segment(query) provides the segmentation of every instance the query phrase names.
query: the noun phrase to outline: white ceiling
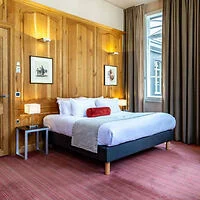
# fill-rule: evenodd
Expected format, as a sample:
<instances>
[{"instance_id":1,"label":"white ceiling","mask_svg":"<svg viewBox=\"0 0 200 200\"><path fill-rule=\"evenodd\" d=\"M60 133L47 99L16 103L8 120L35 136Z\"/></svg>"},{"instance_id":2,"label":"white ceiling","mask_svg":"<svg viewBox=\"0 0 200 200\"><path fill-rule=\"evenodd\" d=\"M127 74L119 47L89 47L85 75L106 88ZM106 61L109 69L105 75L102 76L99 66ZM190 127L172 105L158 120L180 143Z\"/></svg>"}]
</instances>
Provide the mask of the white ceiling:
<instances>
[{"instance_id":1,"label":"white ceiling","mask_svg":"<svg viewBox=\"0 0 200 200\"><path fill-rule=\"evenodd\" d=\"M156 0L104 0L106 1L120 8L121 8L125 9L130 7L135 6L142 4L146 4L150 2L154 1Z\"/></svg>"}]
</instances>

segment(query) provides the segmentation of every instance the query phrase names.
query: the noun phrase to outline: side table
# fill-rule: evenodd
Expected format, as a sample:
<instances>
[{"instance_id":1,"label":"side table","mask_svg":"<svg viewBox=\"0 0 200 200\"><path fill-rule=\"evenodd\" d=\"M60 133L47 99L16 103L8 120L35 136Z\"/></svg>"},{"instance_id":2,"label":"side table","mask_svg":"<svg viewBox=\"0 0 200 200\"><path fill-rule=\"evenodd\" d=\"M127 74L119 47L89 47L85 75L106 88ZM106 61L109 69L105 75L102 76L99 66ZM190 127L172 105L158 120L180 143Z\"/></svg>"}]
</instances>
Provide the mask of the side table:
<instances>
[{"instance_id":1,"label":"side table","mask_svg":"<svg viewBox=\"0 0 200 200\"><path fill-rule=\"evenodd\" d=\"M16 130L16 155L18 155L22 157L26 160L28 159L28 135L31 133L35 133L36 135L36 150L40 150L39 147L39 134L41 131L45 131L46 132L45 149L45 153L47 156L48 152L48 129L50 128L43 126L39 126L34 128L30 128L27 126L20 126L22 127L17 127ZM24 155L22 155L19 151L19 134L20 132L24 133L25 146Z\"/></svg>"}]
</instances>

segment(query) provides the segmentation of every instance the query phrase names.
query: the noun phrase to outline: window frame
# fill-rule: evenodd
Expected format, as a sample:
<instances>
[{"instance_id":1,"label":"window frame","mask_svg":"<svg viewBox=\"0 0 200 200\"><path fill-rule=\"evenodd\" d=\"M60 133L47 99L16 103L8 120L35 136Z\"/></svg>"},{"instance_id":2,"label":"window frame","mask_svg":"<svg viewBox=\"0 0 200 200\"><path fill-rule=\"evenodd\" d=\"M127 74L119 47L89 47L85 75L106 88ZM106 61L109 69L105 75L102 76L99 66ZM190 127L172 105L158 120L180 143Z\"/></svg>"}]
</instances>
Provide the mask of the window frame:
<instances>
[{"instance_id":1,"label":"window frame","mask_svg":"<svg viewBox=\"0 0 200 200\"><path fill-rule=\"evenodd\" d=\"M148 66L147 61L148 63L148 54L147 49L151 47L148 47L148 43L147 36L148 34L147 29L148 31L147 22L147 17L151 16L152 15L157 15L162 14L163 17L163 13L162 9L159 9L152 12L146 13L144 19L144 51L144 99L145 101L154 102L161 102L163 97L162 94L162 63L161 66L161 96L148 96L148 87L147 82L149 69L147 66ZM162 54L161 56L161 62L162 60ZM162 52L162 47L161 50ZM150 85L149 86L150 88Z\"/></svg>"}]
</instances>

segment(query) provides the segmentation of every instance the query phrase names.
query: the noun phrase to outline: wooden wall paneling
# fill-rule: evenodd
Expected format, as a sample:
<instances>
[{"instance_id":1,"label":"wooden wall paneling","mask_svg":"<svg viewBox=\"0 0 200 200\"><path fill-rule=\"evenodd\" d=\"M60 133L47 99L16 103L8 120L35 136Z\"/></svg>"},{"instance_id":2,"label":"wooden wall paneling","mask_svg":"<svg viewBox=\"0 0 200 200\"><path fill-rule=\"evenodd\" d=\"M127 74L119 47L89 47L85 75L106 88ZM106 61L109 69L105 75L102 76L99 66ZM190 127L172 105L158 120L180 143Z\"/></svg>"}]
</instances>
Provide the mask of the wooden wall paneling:
<instances>
[{"instance_id":1,"label":"wooden wall paneling","mask_svg":"<svg viewBox=\"0 0 200 200\"><path fill-rule=\"evenodd\" d=\"M0 0L0 21L7 21L7 0Z\"/></svg>"},{"instance_id":2,"label":"wooden wall paneling","mask_svg":"<svg viewBox=\"0 0 200 200\"><path fill-rule=\"evenodd\" d=\"M6 94L10 96L6 98L1 98L1 102L3 103L3 116L1 115L2 119L1 123L2 123L0 137L1 137L0 141L3 141L4 144L1 143L0 146L1 155L6 155L8 153L12 152L13 143L14 143L13 139L15 135L13 132L14 111L14 107L15 103L13 99L14 94L13 81L14 83L13 76L13 67L12 69L13 63L13 31L12 26L8 25L4 23L0 23L1 31L1 39L2 39L0 51L0 55L3 56L0 60L1 66L3 70L0 73L2 85L1 86L1 94ZM2 132L3 134L2 136L1 134ZM1 150L3 150L3 154Z\"/></svg>"},{"instance_id":3,"label":"wooden wall paneling","mask_svg":"<svg viewBox=\"0 0 200 200\"><path fill-rule=\"evenodd\" d=\"M77 34L78 36L77 29L77 24L75 23L71 23L67 25L69 26L68 33L68 38L67 43L69 52L68 53L69 64L68 73L68 96L71 97L75 97L79 95L78 90L78 74L79 70L77 68L77 47L78 49L77 42ZM65 82L62 83L65 84Z\"/></svg>"},{"instance_id":4,"label":"wooden wall paneling","mask_svg":"<svg viewBox=\"0 0 200 200\"><path fill-rule=\"evenodd\" d=\"M23 56L24 64L24 72L22 84L23 90L23 99L24 103L31 102L40 103L42 108L42 113L48 113L53 112L54 114L57 110L57 106L55 100L56 97L60 95L62 90L61 83L62 83L61 74L60 70L62 65L61 60L61 30L60 32L61 22L45 14L36 12L30 13L24 13L23 24L24 38L23 42L24 50ZM30 55L53 58L53 84L30 84L30 64L29 57ZM49 37L52 41L49 43L43 43L37 40L44 37ZM54 99L51 105L47 110L45 108L47 103L46 98L49 102L52 99ZM22 119L29 116L24 116L20 116L22 122L28 123ZM41 124L43 122L40 120ZM41 115L38 116L42 117Z\"/></svg>"},{"instance_id":5,"label":"wooden wall paneling","mask_svg":"<svg viewBox=\"0 0 200 200\"><path fill-rule=\"evenodd\" d=\"M77 21L70 22L68 20L68 24L65 26L68 26L68 40L67 38L68 44L69 65L68 70L69 70L68 83L69 84L68 91L69 89L68 96L70 97L85 96L89 97L93 97L94 95L94 91L93 87L94 87L93 77L95 61L95 43L94 45L95 37L95 28L79 23L75 22ZM65 82L62 83L65 84Z\"/></svg>"},{"instance_id":6,"label":"wooden wall paneling","mask_svg":"<svg viewBox=\"0 0 200 200\"><path fill-rule=\"evenodd\" d=\"M90 72L90 66L87 66L87 31L87 27L80 24L77 24L77 50L76 55L77 61L76 72L78 76L77 77L78 95L79 93L81 97L82 96L85 94L87 94L87 89L89 86L87 82L88 80L87 74Z\"/></svg>"},{"instance_id":7,"label":"wooden wall paneling","mask_svg":"<svg viewBox=\"0 0 200 200\"><path fill-rule=\"evenodd\" d=\"M69 35L69 27L67 23L67 20L64 16L63 19L63 40L62 38L63 44L63 53L62 60L63 58L62 75L62 92L61 96L64 97L68 97L69 95L68 96L69 89L68 91L69 81L68 83L69 77L69 73L68 75L69 69L68 71L69 65L69 47L68 49L69 45L68 44L69 38L68 33Z\"/></svg>"},{"instance_id":8,"label":"wooden wall paneling","mask_svg":"<svg viewBox=\"0 0 200 200\"><path fill-rule=\"evenodd\" d=\"M59 19L56 24L56 27L51 26L51 30L50 33L54 33L55 29L56 31L56 38L51 42L55 42L55 50L56 60L54 60L54 67L56 70L53 78L53 81L56 81L57 85L56 83L57 89L56 87L53 91L52 89L51 99L53 96L53 99L59 96L62 96L63 90L63 29L62 31L63 23L63 17L61 16L60 15ZM47 86L50 87L50 86L51 85ZM56 75L56 79L55 77ZM56 91L54 90L56 89ZM51 35L50 36L51 38ZM56 68L55 67L56 65Z\"/></svg>"},{"instance_id":9,"label":"wooden wall paneling","mask_svg":"<svg viewBox=\"0 0 200 200\"><path fill-rule=\"evenodd\" d=\"M16 12L15 7L16 9L15 2L13 0L9 0L8 2L7 0L7 22L10 24L14 24L15 20L16 20L15 16Z\"/></svg>"},{"instance_id":10,"label":"wooden wall paneling","mask_svg":"<svg viewBox=\"0 0 200 200\"><path fill-rule=\"evenodd\" d=\"M24 103L40 103L42 108L42 113L35 116L35 120L42 124L42 118L47 114L59 112L56 102L56 96L69 97L85 96L92 97L98 96L113 97L119 97L121 94L121 75L122 71L121 54L114 58L107 55L111 48L120 49L117 51L122 52L121 36L121 32L74 16L27 1L13 0L8 0L8 23L12 24L14 28L14 51L13 78L13 109L15 113L13 119L13 126L28 125L30 116L24 114ZM30 84L30 74L29 55L48 57L53 58L53 84ZM104 64L118 65L118 86L114 87L110 86L104 86ZM40 43L37 39L42 37L49 37L53 40L49 43ZM20 60L21 68L21 74L15 74L15 63ZM20 98L14 97L16 91L22 92ZM14 152L15 140L16 139L12 138L12 152ZM15 124L15 119L20 119L20 124ZM13 137L14 135L14 128L13 131Z\"/></svg>"},{"instance_id":11,"label":"wooden wall paneling","mask_svg":"<svg viewBox=\"0 0 200 200\"><path fill-rule=\"evenodd\" d=\"M14 2L18 2L24 5L31 7L37 8L37 10L44 11L47 13L50 13L54 15L55 16L62 16L70 20L73 20L83 24L87 25L104 29L111 31L116 31L114 32L122 33L122 31L113 28L102 24L100 24L96 22L91 21L87 19L76 16L53 8L45 6L46 5L39 4L30 0L8 0Z\"/></svg>"},{"instance_id":12,"label":"wooden wall paneling","mask_svg":"<svg viewBox=\"0 0 200 200\"><path fill-rule=\"evenodd\" d=\"M102 30L103 29L98 29L97 38L97 66L97 71L98 77L100 76L102 77L98 79L98 85L101 85L101 87L97 87L97 93L102 94L107 97L115 97L122 98L123 94L123 89L122 62L122 34L115 34L110 31ZM105 86L104 83L104 65L112 65L117 66L118 70L118 85L116 86ZM110 55L109 52L113 52L115 51L119 52L119 55Z\"/></svg>"},{"instance_id":13,"label":"wooden wall paneling","mask_svg":"<svg viewBox=\"0 0 200 200\"><path fill-rule=\"evenodd\" d=\"M90 97L94 97L94 68L96 63L95 62L95 56L96 58L95 51L96 46L95 43L95 27L91 27L89 26L87 30L87 39L85 49L87 53L86 58L85 66L87 70L86 76L87 82L87 96Z\"/></svg>"},{"instance_id":14,"label":"wooden wall paneling","mask_svg":"<svg viewBox=\"0 0 200 200\"><path fill-rule=\"evenodd\" d=\"M28 125L30 121L31 115L25 114L24 111L24 104L27 103L36 103L34 102L40 103L42 109L40 114L35 114L33 119L35 123L43 124L42 123L42 121L43 117L49 114L53 114L58 113L58 106L55 99L50 100L48 99L43 99L39 101L33 99L27 102L22 102L20 106L16 110L16 119L18 119L20 120L20 124L16 124L16 126Z\"/></svg>"},{"instance_id":15,"label":"wooden wall paneling","mask_svg":"<svg viewBox=\"0 0 200 200\"><path fill-rule=\"evenodd\" d=\"M21 40L23 35L22 36L21 29L21 19L22 17L20 8L12 1L9 1L8 5L9 17L8 16L9 23L13 25L14 31L14 41L13 46L14 56L13 61L14 65L12 66L15 66L17 62L20 62L21 69L21 73L15 73L15 69L13 72L14 72L13 77L14 77L13 86L14 92L13 90L14 102L14 109L20 105L21 103L21 98L16 98L15 96L15 92L20 91L21 93L21 86L23 74L22 66L23 64L22 59L22 55L21 57L23 50L21 44L22 44Z\"/></svg>"},{"instance_id":16,"label":"wooden wall paneling","mask_svg":"<svg viewBox=\"0 0 200 200\"><path fill-rule=\"evenodd\" d=\"M122 57L122 35L117 34L113 33L109 34L109 36L111 49L109 50L112 52L117 52L120 54L116 55L109 55L109 63L112 65L117 66L117 71L118 81L117 86L112 86L111 89L111 97L115 97L122 98L124 97L123 90L123 74Z\"/></svg>"},{"instance_id":17,"label":"wooden wall paneling","mask_svg":"<svg viewBox=\"0 0 200 200\"><path fill-rule=\"evenodd\" d=\"M62 75L62 92L61 96L64 97L69 97L69 23L65 17L63 17L63 58Z\"/></svg>"},{"instance_id":18,"label":"wooden wall paneling","mask_svg":"<svg viewBox=\"0 0 200 200\"><path fill-rule=\"evenodd\" d=\"M22 57L23 61L22 66L22 76L21 81L22 79L21 88L21 96L22 96L21 100L23 101L27 101L31 99L38 99L37 92L40 93L40 92L37 87L39 85L31 84L30 83L30 73L29 56L32 55L37 55L37 41L35 37L36 25L33 24L37 23L37 13L23 13L22 24L22 28L23 28L21 32L23 33L23 38L21 42L22 42L23 52Z\"/></svg>"},{"instance_id":19,"label":"wooden wall paneling","mask_svg":"<svg viewBox=\"0 0 200 200\"><path fill-rule=\"evenodd\" d=\"M2 28L0 23L0 95L9 95L9 86L10 88L9 81L9 69L9 42L10 37L9 32L6 28ZM10 125L9 121L7 120L9 117L9 97L3 98L1 96L0 101L0 156L8 155L8 153L9 149L8 149Z\"/></svg>"},{"instance_id":20,"label":"wooden wall paneling","mask_svg":"<svg viewBox=\"0 0 200 200\"><path fill-rule=\"evenodd\" d=\"M19 39L21 48L21 53L19 57L21 58L21 76L18 84L17 85L17 90L21 92L21 97L19 103L16 107L16 119L20 119L20 124L15 124L18 126L27 125L31 123L42 124L42 120L45 115L52 113L57 113L58 109L57 104L56 106L55 98L63 87L58 87L59 83L57 84L58 80L58 76L60 76L61 60L61 37L62 17L55 18L48 14L39 12L35 9L29 8L27 9L22 6L20 9L19 16L20 24L18 25L18 29L20 33ZM53 58L53 84L30 84L30 65L29 56L31 55L35 56L48 57ZM41 103L41 114L34 115L34 118L30 115L24 114L24 103ZM52 42L48 43L42 43L37 40L43 37L48 37L52 39ZM30 136L30 145L35 144L35 138ZM23 146L23 138L20 142ZM32 119L32 121L29 120Z\"/></svg>"},{"instance_id":21,"label":"wooden wall paneling","mask_svg":"<svg viewBox=\"0 0 200 200\"><path fill-rule=\"evenodd\" d=\"M60 17L60 18L56 20L54 18L53 20L49 18L49 22L48 23L50 24L49 33L49 37L51 40L51 42L49 44L48 54L53 58L53 83L54 87L51 86L53 85L48 84L47 87L47 95L49 99L51 98L55 99L57 96L61 96L62 92L62 64L63 66L62 61L62 17ZM51 91L50 89L51 87Z\"/></svg>"},{"instance_id":22,"label":"wooden wall paneling","mask_svg":"<svg viewBox=\"0 0 200 200\"><path fill-rule=\"evenodd\" d=\"M94 59L93 74L93 78L92 76L93 82L93 97L98 97L97 94L96 87L97 89L97 27L95 27L94 32L94 47L95 45L94 52Z\"/></svg>"},{"instance_id":23,"label":"wooden wall paneling","mask_svg":"<svg viewBox=\"0 0 200 200\"><path fill-rule=\"evenodd\" d=\"M94 29L86 25L81 24L77 24L77 69L78 75L77 79L78 83L78 92L79 96L83 96L92 97L94 96L93 91L93 77L94 57Z\"/></svg>"},{"instance_id":24,"label":"wooden wall paneling","mask_svg":"<svg viewBox=\"0 0 200 200\"><path fill-rule=\"evenodd\" d=\"M119 85L118 88L115 88L119 91L117 91L117 95L115 96L118 96L120 98L125 98L125 93L124 78L124 72L125 68L124 70L123 59L123 35L122 33L119 37L118 35L118 44L119 52L118 59L119 59L118 61L119 63L118 78Z\"/></svg>"},{"instance_id":25,"label":"wooden wall paneling","mask_svg":"<svg viewBox=\"0 0 200 200\"><path fill-rule=\"evenodd\" d=\"M41 13L33 12L35 13L24 13L23 23L24 27L23 26L24 34L24 44L23 42L24 50L24 78L23 82L24 86L24 101L27 101L31 99L56 98L59 92L57 91L60 87L57 87L57 73L59 76L59 70L60 70L59 66L61 65L60 60L60 56L58 47L57 42L59 41L57 38L57 31L59 28L56 21L49 16ZM30 55L53 58L53 84L30 84L30 66L29 57ZM37 40L45 37L49 37L52 41L48 43L43 43Z\"/></svg>"},{"instance_id":26,"label":"wooden wall paneling","mask_svg":"<svg viewBox=\"0 0 200 200\"><path fill-rule=\"evenodd\" d=\"M111 31L104 30L102 29L98 29L97 38L97 89L96 87L97 94L102 94L107 97L116 97L121 98L124 96L123 91L123 79L122 72L123 74L122 63L122 34L116 34ZM118 70L118 85L116 86L105 86L104 83L104 65L112 65L117 66ZM119 55L110 55L109 52L113 52L115 51L119 52Z\"/></svg>"},{"instance_id":27,"label":"wooden wall paneling","mask_svg":"<svg viewBox=\"0 0 200 200\"><path fill-rule=\"evenodd\" d=\"M108 46L109 42L108 38L108 34L107 32L103 30L98 28L97 31L97 51L96 56L97 54L96 61L96 83L97 81L96 88L96 95L99 96L103 95L105 97L109 97L110 95L110 91L109 87L104 85L104 65L109 64L108 59Z\"/></svg>"},{"instance_id":28,"label":"wooden wall paneling","mask_svg":"<svg viewBox=\"0 0 200 200\"><path fill-rule=\"evenodd\" d=\"M21 98L15 98L16 102L15 110L15 119L20 119L20 124L14 124L17 126L26 125L28 116L23 115L24 111L23 107L25 103L40 103L42 108L41 112L46 114L53 113L58 113L58 107L54 98L61 94L62 88L62 73L60 72L62 68L62 16L58 16L54 14L46 12L45 10L38 10L37 7L33 7L27 6L21 3L13 1L13 5L15 9L8 8L10 9L8 10L14 12L13 16L9 17L9 19L15 19L13 23L15 27L15 39L17 46L15 52L15 61L21 61L21 74L16 74L15 77L16 78L15 91L21 91ZM49 57L53 57L53 71L54 69L53 78L54 84L30 84L30 75L29 56L31 55ZM40 43L37 39L42 37L50 37L53 41L50 43ZM42 123L42 114L39 114L40 120Z\"/></svg>"},{"instance_id":29,"label":"wooden wall paneling","mask_svg":"<svg viewBox=\"0 0 200 200\"><path fill-rule=\"evenodd\" d=\"M110 65L109 56L108 52L110 51L110 42L109 33L105 32L107 33L102 34L102 43L101 50L102 48L101 53L103 54L102 57L103 59L101 61L101 66L99 66L99 68L101 71L101 73L103 77L101 81L102 89L103 96L107 97L111 97L111 86L105 86L104 83L104 65Z\"/></svg>"},{"instance_id":30,"label":"wooden wall paneling","mask_svg":"<svg viewBox=\"0 0 200 200\"><path fill-rule=\"evenodd\" d=\"M17 98L15 97L15 93L16 91L20 91L21 87L21 80L22 74L16 74L15 69L16 61L20 61L21 64L21 53L23 50L21 44L21 12L20 8L17 7L14 1L10 0L8 0L7 3L7 18L10 28L10 44L9 49L10 47L9 57L10 55L9 60L10 66L9 71L10 97L10 114L9 121L10 125L9 146L9 151L11 154L15 154L15 133L16 119L18 118L17 114L16 109L21 103L21 98Z\"/></svg>"},{"instance_id":31,"label":"wooden wall paneling","mask_svg":"<svg viewBox=\"0 0 200 200\"><path fill-rule=\"evenodd\" d=\"M107 46L108 52L119 52L118 47L118 45L116 44L117 39L110 33L108 34L107 35ZM117 68L117 73L119 73L119 70L121 66L119 66L118 59L118 57L120 56L116 55L109 54L108 57L108 64L111 65L116 66ZM105 87L109 87L109 91L110 95L109 97L117 97L119 96L115 96L115 92L113 92L117 89L115 88L118 87L119 83L119 74L117 74L117 86L107 86Z\"/></svg>"}]
</instances>

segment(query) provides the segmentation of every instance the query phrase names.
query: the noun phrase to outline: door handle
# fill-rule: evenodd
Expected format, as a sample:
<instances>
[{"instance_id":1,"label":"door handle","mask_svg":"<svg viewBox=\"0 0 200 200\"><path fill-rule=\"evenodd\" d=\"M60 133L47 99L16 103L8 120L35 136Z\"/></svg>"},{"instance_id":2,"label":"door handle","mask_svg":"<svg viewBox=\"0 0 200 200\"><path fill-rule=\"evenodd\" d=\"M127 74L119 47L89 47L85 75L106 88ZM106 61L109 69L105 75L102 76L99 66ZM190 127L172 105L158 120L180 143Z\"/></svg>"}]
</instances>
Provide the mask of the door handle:
<instances>
[{"instance_id":1,"label":"door handle","mask_svg":"<svg viewBox=\"0 0 200 200\"><path fill-rule=\"evenodd\" d=\"M9 97L9 95L0 95L0 98L5 98Z\"/></svg>"}]
</instances>

